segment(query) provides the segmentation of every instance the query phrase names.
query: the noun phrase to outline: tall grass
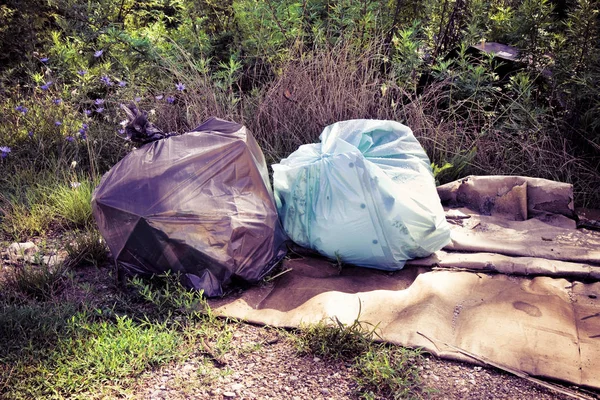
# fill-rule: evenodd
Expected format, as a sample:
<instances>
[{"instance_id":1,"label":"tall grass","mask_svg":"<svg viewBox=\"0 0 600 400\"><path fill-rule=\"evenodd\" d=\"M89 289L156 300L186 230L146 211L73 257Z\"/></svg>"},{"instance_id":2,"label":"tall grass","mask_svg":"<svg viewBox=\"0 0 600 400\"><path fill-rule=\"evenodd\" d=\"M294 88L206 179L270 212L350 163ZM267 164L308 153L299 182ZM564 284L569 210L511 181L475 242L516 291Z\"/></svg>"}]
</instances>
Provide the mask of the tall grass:
<instances>
[{"instance_id":1,"label":"tall grass","mask_svg":"<svg viewBox=\"0 0 600 400\"><path fill-rule=\"evenodd\" d=\"M327 125L340 120L363 118L396 120L409 126L423 146L434 164L442 167L448 163L454 167L447 169L438 177L442 183L470 174L496 174L532 176L574 183L577 205L600 206L600 160L585 155L566 132L558 114L538 104L536 82L523 73L516 74L506 83L500 83L490 60L481 63L461 52L457 61L443 65L436 73L433 82L417 90L400 86L390 75L381 47L375 44L358 48L346 44L332 47L320 47L298 54L282 65L280 73L260 89L245 93L233 86L224 91L222 86L216 85L207 74L191 75L174 63L170 65L175 75L191 77L189 83L194 89L182 94L179 99L185 114L168 114L172 121L163 121L169 126L195 126L211 113L222 118L232 119L247 125L256 137L270 163L278 162L303 144L316 142L321 131Z\"/></svg>"}]
</instances>

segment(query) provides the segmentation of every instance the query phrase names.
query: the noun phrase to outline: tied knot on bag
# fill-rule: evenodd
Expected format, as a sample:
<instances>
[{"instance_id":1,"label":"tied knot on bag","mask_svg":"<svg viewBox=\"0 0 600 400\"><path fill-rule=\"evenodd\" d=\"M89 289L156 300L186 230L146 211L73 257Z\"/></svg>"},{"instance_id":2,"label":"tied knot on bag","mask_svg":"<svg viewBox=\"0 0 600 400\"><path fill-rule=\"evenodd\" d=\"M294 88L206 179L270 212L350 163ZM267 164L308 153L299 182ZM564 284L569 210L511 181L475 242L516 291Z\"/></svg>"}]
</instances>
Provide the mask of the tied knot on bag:
<instances>
[{"instance_id":1,"label":"tied knot on bag","mask_svg":"<svg viewBox=\"0 0 600 400\"><path fill-rule=\"evenodd\" d=\"M120 107L126 114L128 121L127 125L124 127L126 135L126 139L138 144L144 144L169 137L174 134L165 133L148 121L147 112L139 109L133 104L125 105L121 103Z\"/></svg>"}]
</instances>

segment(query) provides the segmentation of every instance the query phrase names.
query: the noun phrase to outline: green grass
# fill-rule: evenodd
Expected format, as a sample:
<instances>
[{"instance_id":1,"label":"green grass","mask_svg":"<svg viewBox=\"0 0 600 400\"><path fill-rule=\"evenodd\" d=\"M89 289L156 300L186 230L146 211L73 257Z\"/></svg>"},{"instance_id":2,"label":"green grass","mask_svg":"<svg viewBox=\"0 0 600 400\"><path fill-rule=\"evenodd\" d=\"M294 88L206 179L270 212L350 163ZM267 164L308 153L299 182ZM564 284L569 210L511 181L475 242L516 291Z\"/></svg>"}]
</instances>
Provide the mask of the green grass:
<instances>
[{"instance_id":1,"label":"green grass","mask_svg":"<svg viewBox=\"0 0 600 400\"><path fill-rule=\"evenodd\" d=\"M342 324L339 320L335 319L330 324L324 321L302 328L298 333L297 348L301 354L312 354L328 360L341 360L352 361L355 357L370 350L375 334L375 328L368 324L357 319L350 325Z\"/></svg>"},{"instance_id":2,"label":"green grass","mask_svg":"<svg viewBox=\"0 0 600 400\"><path fill-rule=\"evenodd\" d=\"M35 297L11 280L2 281L0 287L0 336L6 338L0 351L0 398L22 399L37 398L66 398L79 399L121 397L131 393L145 373L157 368L194 357L206 365L197 383L202 384L219 377L210 368L211 362L218 361L230 348L232 333L229 320L214 318L200 292L190 291L180 285L176 277L169 275L146 281L136 278L125 291L115 293L116 287L102 287L112 295L97 303L98 298L87 296L82 300L70 299L46 285L38 285L38 278L31 275L23 275L21 280L29 282L26 287L36 286Z\"/></svg>"},{"instance_id":3,"label":"green grass","mask_svg":"<svg viewBox=\"0 0 600 400\"><path fill-rule=\"evenodd\" d=\"M377 327L361 321L357 318L349 325L343 324L337 318L328 323L324 321L302 328L292 339L295 343L300 354L310 354L322 357L327 360L340 360L352 363L356 374L354 378L357 384L357 393L359 397L367 399L398 399L419 398L424 390L421 386L417 367L422 363L422 356L420 350L416 350L373 342L378 337L376 331Z\"/></svg>"},{"instance_id":4,"label":"green grass","mask_svg":"<svg viewBox=\"0 0 600 400\"><path fill-rule=\"evenodd\" d=\"M93 265L97 267L104 264L108 261L108 250L105 242L100 233L96 227L91 226L80 230L76 230L66 237L65 249L68 255L68 264L72 267L77 267L83 265Z\"/></svg>"},{"instance_id":5,"label":"green grass","mask_svg":"<svg viewBox=\"0 0 600 400\"><path fill-rule=\"evenodd\" d=\"M137 322L126 316L116 317L115 321L95 321L84 313L79 313L71 318L64 334L55 345L32 354L26 362L19 360L14 364L3 394L8 398L100 398L104 396L116 396L122 393L135 382L135 378L148 369L159 365L163 365L187 354L181 346L183 342L182 336L164 324Z\"/></svg>"},{"instance_id":6,"label":"green grass","mask_svg":"<svg viewBox=\"0 0 600 400\"><path fill-rule=\"evenodd\" d=\"M37 260L33 263L26 262L5 273L5 287L11 287L8 293L12 293L19 296L23 296L37 300L49 300L53 298L62 291L71 279L68 268L63 264L50 265L42 260L42 253L39 253L34 256Z\"/></svg>"},{"instance_id":7,"label":"green grass","mask_svg":"<svg viewBox=\"0 0 600 400\"><path fill-rule=\"evenodd\" d=\"M68 225L76 227L83 227L91 225L93 221L91 202L93 191L97 182L91 180L86 178L73 176L73 179L47 188L49 203L54 214L60 219L66 222Z\"/></svg>"},{"instance_id":8,"label":"green grass","mask_svg":"<svg viewBox=\"0 0 600 400\"><path fill-rule=\"evenodd\" d=\"M355 366L357 373L356 380L361 397L367 399L401 399L418 398L423 389L420 385L419 371L418 367L422 361L421 351L382 344L374 344L370 350L356 359Z\"/></svg>"},{"instance_id":9,"label":"green grass","mask_svg":"<svg viewBox=\"0 0 600 400\"><path fill-rule=\"evenodd\" d=\"M51 207L45 201L46 196L40 188L36 186L24 188L20 195L4 195L0 194L0 233L12 240L22 241L29 237L46 233L49 227L54 220L54 215Z\"/></svg>"},{"instance_id":10,"label":"green grass","mask_svg":"<svg viewBox=\"0 0 600 400\"><path fill-rule=\"evenodd\" d=\"M52 224L59 224L66 228L83 228L93 226L91 199L97 181L73 175L73 179L67 178L61 180L51 177L43 184L41 178L37 183L29 184L23 182L23 178L17 177L8 178L8 183L3 184L3 192L7 195L0 195L0 233L12 240L20 241L36 235L45 235Z\"/></svg>"},{"instance_id":11,"label":"green grass","mask_svg":"<svg viewBox=\"0 0 600 400\"><path fill-rule=\"evenodd\" d=\"M118 386L127 386L144 371L155 366L163 365L185 354L181 349L182 339L180 335L164 324L137 322L126 316L117 316L115 321L90 321L83 315L73 319L70 332L71 336L61 341L51 358L52 362L40 366L40 375L36 382L40 385L42 394L85 398L96 397L108 387L110 392L119 392Z\"/></svg>"}]
</instances>

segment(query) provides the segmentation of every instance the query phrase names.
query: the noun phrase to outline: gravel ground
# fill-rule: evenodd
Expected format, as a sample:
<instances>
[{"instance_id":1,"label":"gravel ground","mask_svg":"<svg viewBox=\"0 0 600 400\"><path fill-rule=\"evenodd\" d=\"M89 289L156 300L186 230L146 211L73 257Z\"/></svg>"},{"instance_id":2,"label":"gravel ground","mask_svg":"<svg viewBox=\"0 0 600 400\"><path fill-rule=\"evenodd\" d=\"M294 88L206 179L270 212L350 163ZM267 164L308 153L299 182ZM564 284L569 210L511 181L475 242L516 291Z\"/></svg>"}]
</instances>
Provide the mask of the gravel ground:
<instances>
[{"instance_id":1,"label":"gravel ground","mask_svg":"<svg viewBox=\"0 0 600 400\"><path fill-rule=\"evenodd\" d=\"M140 399L276 399L309 400L328 399L357 399L352 366L338 362L327 362L316 357L298 355L292 343L282 334L274 330L241 323L236 326L230 350L224 357L223 363L200 364L195 360L161 369L148 375L136 395ZM478 366L426 357L421 367L423 398L438 399L569 399L566 395L559 394L528 381L497 370Z\"/></svg>"}]
</instances>

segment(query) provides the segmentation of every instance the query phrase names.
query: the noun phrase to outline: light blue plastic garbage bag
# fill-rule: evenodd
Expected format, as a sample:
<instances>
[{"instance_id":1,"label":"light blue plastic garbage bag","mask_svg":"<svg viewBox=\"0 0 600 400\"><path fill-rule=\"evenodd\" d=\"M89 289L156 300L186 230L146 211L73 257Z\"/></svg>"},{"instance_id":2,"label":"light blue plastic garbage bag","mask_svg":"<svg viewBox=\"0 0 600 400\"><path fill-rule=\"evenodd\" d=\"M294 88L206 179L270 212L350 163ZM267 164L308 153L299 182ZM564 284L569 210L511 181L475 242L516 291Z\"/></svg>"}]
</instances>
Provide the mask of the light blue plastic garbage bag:
<instances>
[{"instance_id":1,"label":"light blue plastic garbage bag","mask_svg":"<svg viewBox=\"0 0 600 400\"><path fill-rule=\"evenodd\" d=\"M445 246L450 240L450 232L437 191L427 155L408 127L393 121L369 120L351 120L336 123L325 128L320 137L321 143L304 145L279 164L273 165L276 204L284 229L291 239L301 246L313 249L326 256L356 265L386 270L397 270L402 268L407 260L427 256Z\"/></svg>"}]
</instances>

